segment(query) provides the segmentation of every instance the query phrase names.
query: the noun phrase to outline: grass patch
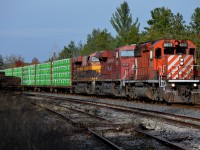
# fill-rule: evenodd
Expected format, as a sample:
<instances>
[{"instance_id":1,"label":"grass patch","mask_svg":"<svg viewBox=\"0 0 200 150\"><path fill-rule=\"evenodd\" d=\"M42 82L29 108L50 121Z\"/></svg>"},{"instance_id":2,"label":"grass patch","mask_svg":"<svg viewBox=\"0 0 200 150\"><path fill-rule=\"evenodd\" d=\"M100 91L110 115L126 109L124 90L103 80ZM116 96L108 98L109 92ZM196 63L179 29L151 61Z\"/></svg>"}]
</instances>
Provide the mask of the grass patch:
<instances>
[{"instance_id":1,"label":"grass patch","mask_svg":"<svg viewBox=\"0 0 200 150\"><path fill-rule=\"evenodd\" d=\"M52 117L42 110L41 109L37 109L31 104L29 102L26 97L20 96L12 96L8 94L1 94L0 97L0 149L24 150L52 150L59 149L57 150L68 149L75 149L74 144L76 144L69 140L69 138L73 133L73 127L67 124L63 121Z\"/></svg>"}]
</instances>

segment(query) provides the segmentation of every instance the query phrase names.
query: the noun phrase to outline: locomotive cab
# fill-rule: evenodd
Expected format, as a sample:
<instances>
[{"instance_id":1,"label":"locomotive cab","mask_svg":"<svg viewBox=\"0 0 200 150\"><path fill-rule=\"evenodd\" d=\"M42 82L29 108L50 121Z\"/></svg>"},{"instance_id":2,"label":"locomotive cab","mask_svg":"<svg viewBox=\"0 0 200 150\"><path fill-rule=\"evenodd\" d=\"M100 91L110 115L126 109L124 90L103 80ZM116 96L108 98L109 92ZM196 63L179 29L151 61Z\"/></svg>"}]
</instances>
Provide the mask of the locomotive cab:
<instances>
[{"instance_id":1,"label":"locomotive cab","mask_svg":"<svg viewBox=\"0 0 200 150\"><path fill-rule=\"evenodd\" d=\"M126 95L132 99L142 98L146 98L157 101L165 101L171 103L198 103L200 99L199 80L197 80L197 74L196 68L198 67L196 64L196 51L197 47L189 40L167 40L161 39L161 40L146 42L136 46L134 58L135 70L135 76L133 80L129 82L126 82Z\"/></svg>"},{"instance_id":2,"label":"locomotive cab","mask_svg":"<svg viewBox=\"0 0 200 150\"><path fill-rule=\"evenodd\" d=\"M167 41L163 41L162 46L161 43L156 45L152 50L153 50L155 54L154 60L154 70L158 70L159 75L163 77L163 79L174 80L189 80L194 79L196 78L196 74L194 74L194 70L196 69L196 46L192 43L189 41L185 41L169 40Z\"/></svg>"},{"instance_id":3,"label":"locomotive cab","mask_svg":"<svg viewBox=\"0 0 200 150\"><path fill-rule=\"evenodd\" d=\"M154 57L150 58L153 62L154 66L153 70L156 70L158 75L157 77L159 82L159 88L162 89L159 93L160 93L160 98L166 100L166 101L172 103L170 102L193 103L197 103L198 100L199 102L199 80L196 80L197 77L196 70L198 66L196 64L196 48L197 48L191 41L187 40L163 40L160 42L154 43L151 48L152 53L154 53Z\"/></svg>"}]
</instances>

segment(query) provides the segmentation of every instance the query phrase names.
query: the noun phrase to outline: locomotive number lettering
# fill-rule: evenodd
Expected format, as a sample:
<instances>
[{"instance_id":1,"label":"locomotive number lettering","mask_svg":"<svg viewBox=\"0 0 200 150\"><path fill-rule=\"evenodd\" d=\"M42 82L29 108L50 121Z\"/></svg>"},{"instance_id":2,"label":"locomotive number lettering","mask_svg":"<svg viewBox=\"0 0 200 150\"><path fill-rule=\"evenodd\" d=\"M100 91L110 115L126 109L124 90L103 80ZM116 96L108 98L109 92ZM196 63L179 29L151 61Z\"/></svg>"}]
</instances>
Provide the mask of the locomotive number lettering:
<instances>
[{"instance_id":1,"label":"locomotive number lettering","mask_svg":"<svg viewBox=\"0 0 200 150\"><path fill-rule=\"evenodd\" d=\"M189 45L185 42L181 43L178 45L181 47L187 47Z\"/></svg>"},{"instance_id":2,"label":"locomotive number lettering","mask_svg":"<svg viewBox=\"0 0 200 150\"><path fill-rule=\"evenodd\" d=\"M163 43L163 47L173 47L173 43Z\"/></svg>"}]
</instances>

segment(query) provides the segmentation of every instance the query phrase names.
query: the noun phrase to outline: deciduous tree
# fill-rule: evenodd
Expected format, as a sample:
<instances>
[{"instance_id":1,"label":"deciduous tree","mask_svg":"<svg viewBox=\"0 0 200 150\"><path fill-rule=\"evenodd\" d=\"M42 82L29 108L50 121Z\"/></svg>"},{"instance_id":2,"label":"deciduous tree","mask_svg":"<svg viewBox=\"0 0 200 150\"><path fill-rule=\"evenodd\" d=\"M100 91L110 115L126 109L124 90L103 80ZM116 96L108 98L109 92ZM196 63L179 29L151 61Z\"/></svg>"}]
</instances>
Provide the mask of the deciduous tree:
<instances>
[{"instance_id":1,"label":"deciduous tree","mask_svg":"<svg viewBox=\"0 0 200 150\"><path fill-rule=\"evenodd\" d=\"M5 68L18 67L25 65L24 64L24 58L22 56L18 55L19 56L15 55L12 55L5 57L4 62Z\"/></svg>"},{"instance_id":2,"label":"deciduous tree","mask_svg":"<svg viewBox=\"0 0 200 150\"><path fill-rule=\"evenodd\" d=\"M38 64L39 62L38 58L34 57L32 60L32 64Z\"/></svg>"}]
</instances>

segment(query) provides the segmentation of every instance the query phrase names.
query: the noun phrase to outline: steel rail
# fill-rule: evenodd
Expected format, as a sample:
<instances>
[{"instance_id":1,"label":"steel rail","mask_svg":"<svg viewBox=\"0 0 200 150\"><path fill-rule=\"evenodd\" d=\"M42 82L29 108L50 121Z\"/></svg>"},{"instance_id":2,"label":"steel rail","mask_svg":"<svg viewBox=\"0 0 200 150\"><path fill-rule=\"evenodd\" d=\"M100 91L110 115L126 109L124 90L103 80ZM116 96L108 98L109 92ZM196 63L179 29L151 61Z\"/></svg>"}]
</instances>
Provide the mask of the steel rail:
<instances>
[{"instance_id":1,"label":"steel rail","mask_svg":"<svg viewBox=\"0 0 200 150\"><path fill-rule=\"evenodd\" d=\"M195 118L187 116L179 115L163 112L151 110L149 110L141 108L136 108L125 106L124 106L113 104L101 102L94 102L90 100L87 100L87 101L74 98L66 98L54 96L47 96L45 97L52 98L60 98L58 99L63 100L78 103L83 103L96 106L98 105L98 106L106 108L115 109L119 111L124 111L146 116L156 118L170 122L176 123L177 124L186 126L195 128L196 129L200 129L200 125L184 121L183 120L187 119L187 121L196 121L200 122L200 120L199 118ZM169 118L165 116L161 116L163 115L167 115L173 117L177 117L177 118L173 118ZM178 120L176 119L179 118L181 120ZM152 113L154 114L149 114ZM44 94L43 96L45 96Z\"/></svg>"},{"instance_id":2,"label":"steel rail","mask_svg":"<svg viewBox=\"0 0 200 150\"><path fill-rule=\"evenodd\" d=\"M51 109L49 109L49 108L34 102L32 102L32 104L40 107L54 114L55 114L65 120L65 119L70 123L73 125L77 125L76 126L84 128L94 135L94 137L102 142L111 149L116 150L123 150L123 149L119 147L110 141L103 137L98 134L90 129L91 128L88 128L86 124L82 123L78 122L80 123L78 123L74 121L68 117L62 114Z\"/></svg>"},{"instance_id":3,"label":"steel rail","mask_svg":"<svg viewBox=\"0 0 200 150\"><path fill-rule=\"evenodd\" d=\"M123 149L112 142L100 135L94 131L92 129L88 128L88 132L89 130L94 136L107 145L114 150L123 150Z\"/></svg>"},{"instance_id":4,"label":"steel rail","mask_svg":"<svg viewBox=\"0 0 200 150\"><path fill-rule=\"evenodd\" d=\"M88 126L83 123L79 123L75 122L71 119L53 110L41 105L37 103L32 103L39 106L51 112L52 112L57 115L64 119L66 119L71 123L77 125L77 123L79 127L83 127L85 128L94 135L94 136L105 144L109 146L112 149L117 150L121 150L123 149L112 142L101 136L97 133L91 129L86 127ZM178 150L184 150L186 149L182 147L177 144L173 143L162 138L157 137L147 133L143 131L138 129L133 129L137 132L141 134L145 135L158 141L161 143L162 143L170 147L174 148Z\"/></svg>"}]
</instances>

